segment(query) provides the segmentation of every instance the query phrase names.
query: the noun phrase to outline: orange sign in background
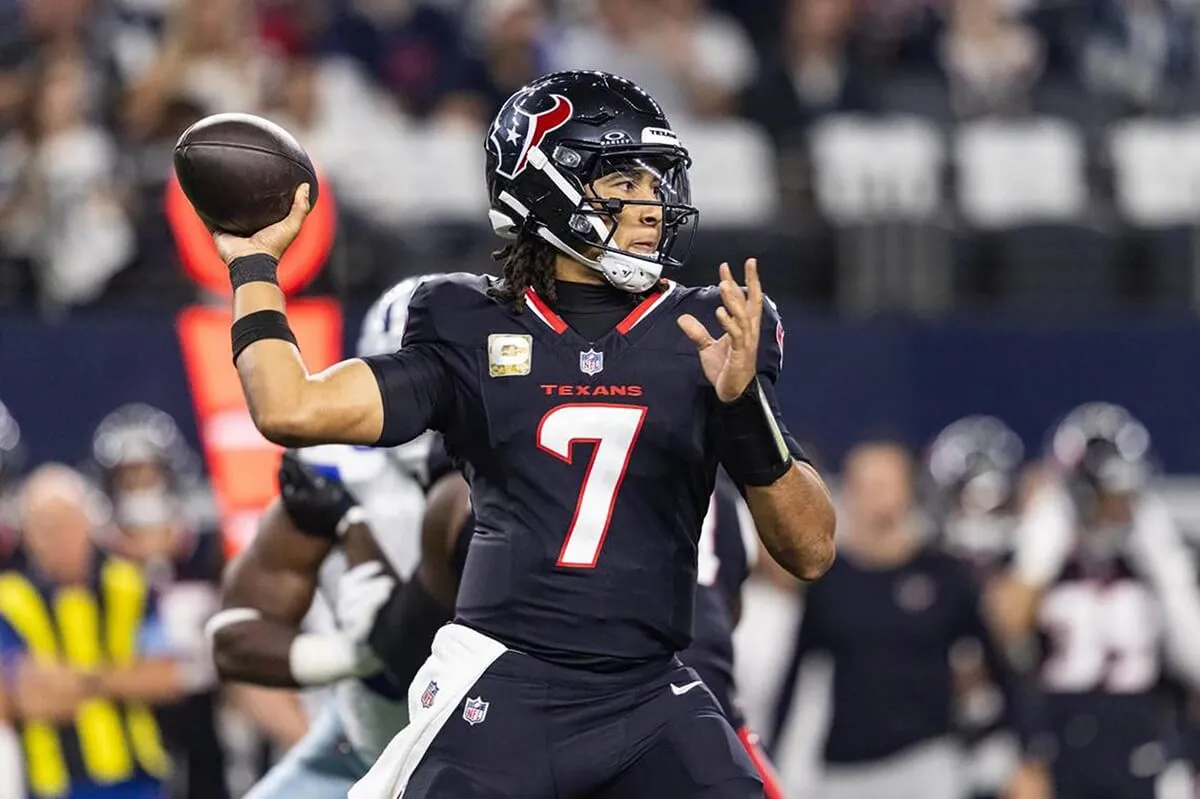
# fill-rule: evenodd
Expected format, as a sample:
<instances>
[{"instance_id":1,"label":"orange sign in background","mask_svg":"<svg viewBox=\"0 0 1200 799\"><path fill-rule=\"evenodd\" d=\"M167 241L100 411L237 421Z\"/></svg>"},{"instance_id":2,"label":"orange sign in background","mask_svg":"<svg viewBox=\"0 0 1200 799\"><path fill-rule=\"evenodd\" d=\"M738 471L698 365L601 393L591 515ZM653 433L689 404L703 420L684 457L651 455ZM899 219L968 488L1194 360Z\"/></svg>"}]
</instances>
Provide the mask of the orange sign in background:
<instances>
[{"instance_id":1,"label":"orange sign in background","mask_svg":"<svg viewBox=\"0 0 1200 799\"><path fill-rule=\"evenodd\" d=\"M181 265L188 276L208 291L224 296L232 294L227 267L217 252L210 232L191 205L173 173L166 187L165 211L180 257ZM318 178L321 187L316 204L309 213L299 234L281 260L278 269L278 278L281 289L288 295L296 293L312 282L325 266L334 242L337 222L334 197L325 182Z\"/></svg>"},{"instance_id":2,"label":"orange sign in background","mask_svg":"<svg viewBox=\"0 0 1200 799\"><path fill-rule=\"evenodd\" d=\"M219 510L226 553L231 558L254 536L262 511L277 495L277 471L282 449L266 440L254 427L231 356L230 330L233 313L225 302L220 307L192 306L180 312L176 326L195 409L200 441ZM218 255L211 236L172 175L165 198L167 215L185 272L211 293L231 294L227 267ZM337 223L332 193L323 183L319 196L298 237L280 262L278 273L281 289L290 296L309 284L324 267L332 247ZM325 297L289 300L286 314L310 372L319 371L341 360L343 319L339 303Z\"/></svg>"}]
</instances>

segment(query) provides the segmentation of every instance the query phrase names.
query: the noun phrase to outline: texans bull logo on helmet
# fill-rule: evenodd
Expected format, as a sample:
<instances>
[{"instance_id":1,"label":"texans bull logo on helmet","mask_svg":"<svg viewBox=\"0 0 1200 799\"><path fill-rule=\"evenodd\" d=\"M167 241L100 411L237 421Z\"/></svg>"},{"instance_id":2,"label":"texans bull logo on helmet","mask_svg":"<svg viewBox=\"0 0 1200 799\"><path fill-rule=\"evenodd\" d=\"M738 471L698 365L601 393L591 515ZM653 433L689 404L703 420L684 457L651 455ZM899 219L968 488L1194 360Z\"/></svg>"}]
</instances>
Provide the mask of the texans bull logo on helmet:
<instances>
[{"instance_id":1,"label":"texans bull logo on helmet","mask_svg":"<svg viewBox=\"0 0 1200 799\"><path fill-rule=\"evenodd\" d=\"M571 119L574 110L571 102L561 94L551 94L553 105L543 110L532 112L523 107L524 99L514 104L512 114L499 116L495 121L488 140L499 157L499 162L494 171L508 178L514 178L526 168L530 151L539 145L547 134L561 127ZM509 144L522 143L519 149L500 147L500 136Z\"/></svg>"}]
</instances>

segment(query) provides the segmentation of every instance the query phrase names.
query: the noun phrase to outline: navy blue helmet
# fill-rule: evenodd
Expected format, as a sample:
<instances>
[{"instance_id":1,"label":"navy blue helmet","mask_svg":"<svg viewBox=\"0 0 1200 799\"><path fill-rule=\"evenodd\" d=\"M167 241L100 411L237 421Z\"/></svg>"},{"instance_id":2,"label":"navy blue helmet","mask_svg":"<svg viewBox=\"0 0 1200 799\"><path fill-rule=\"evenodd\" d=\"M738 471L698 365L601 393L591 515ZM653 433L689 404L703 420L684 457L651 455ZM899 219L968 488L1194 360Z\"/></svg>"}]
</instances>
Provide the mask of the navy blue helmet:
<instances>
[{"instance_id":1,"label":"navy blue helmet","mask_svg":"<svg viewBox=\"0 0 1200 799\"><path fill-rule=\"evenodd\" d=\"M1018 435L999 419L985 415L971 415L958 420L942 430L929 447L927 463L928 476L933 485L934 505L944 538L951 549L971 558L991 558L1004 554L1011 546L1011 534L1015 524L1016 504L1024 447Z\"/></svg>"},{"instance_id":2,"label":"navy blue helmet","mask_svg":"<svg viewBox=\"0 0 1200 799\"><path fill-rule=\"evenodd\" d=\"M632 82L612 74L592 71L569 71L544 76L519 90L503 105L488 132L486 142L489 215L494 231L503 238L515 240L522 231L552 244L556 249L602 273L613 286L632 292L643 292L657 284L664 266L678 266L687 256L698 212L690 203L689 156L656 100ZM662 231L657 250L644 253L622 250L612 244L618 215L626 205L655 205L661 208ZM596 179L622 171L648 172L653 176L657 195L655 200L598 199L591 187Z\"/></svg>"},{"instance_id":3,"label":"navy blue helmet","mask_svg":"<svg viewBox=\"0 0 1200 799\"><path fill-rule=\"evenodd\" d=\"M1077 499L1103 495L1126 496L1135 494L1145 487L1154 471L1150 436L1145 426L1123 407L1107 402L1094 402L1079 406L1068 413L1054 429L1048 447L1051 461L1066 478L1068 486Z\"/></svg>"}]
</instances>

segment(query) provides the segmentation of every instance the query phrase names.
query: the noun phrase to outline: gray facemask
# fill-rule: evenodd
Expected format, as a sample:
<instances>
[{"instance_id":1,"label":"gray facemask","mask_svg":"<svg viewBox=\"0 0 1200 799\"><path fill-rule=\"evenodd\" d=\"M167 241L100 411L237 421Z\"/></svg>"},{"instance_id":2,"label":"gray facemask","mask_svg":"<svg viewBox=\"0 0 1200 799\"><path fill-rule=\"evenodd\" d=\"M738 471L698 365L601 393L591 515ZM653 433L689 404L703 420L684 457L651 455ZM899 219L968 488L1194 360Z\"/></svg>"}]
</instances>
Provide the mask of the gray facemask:
<instances>
[{"instance_id":1,"label":"gray facemask","mask_svg":"<svg viewBox=\"0 0 1200 799\"><path fill-rule=\"evenodd\" d=\"M128 528L161 526L175 521L178 511L175 501L169 494L160 490L146 489L127 492L116 498L115 507L115 519L120 526Z\"/></svg>"}]
</instances>

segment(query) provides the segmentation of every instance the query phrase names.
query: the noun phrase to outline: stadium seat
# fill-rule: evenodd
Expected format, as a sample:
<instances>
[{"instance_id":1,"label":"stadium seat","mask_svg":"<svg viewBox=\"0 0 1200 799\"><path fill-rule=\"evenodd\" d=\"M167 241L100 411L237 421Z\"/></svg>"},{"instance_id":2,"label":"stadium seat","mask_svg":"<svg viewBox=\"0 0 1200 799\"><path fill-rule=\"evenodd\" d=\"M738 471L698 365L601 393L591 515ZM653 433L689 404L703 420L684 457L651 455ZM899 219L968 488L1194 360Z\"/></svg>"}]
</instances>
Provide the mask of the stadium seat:
<instances>
[{"instance_id":1,"label":"stadium seat","mask_svg":"<svg viewBox=\"0 0 1200 799\"><path fill-rule=\"evenodd\" d=\"M377 176L374 216L387 220L392 224L415 229L433 223L469 221L486 226L487 196L483 188L484 153L482 132L464 127L431 125L407 129L385 149L377 147L370 166Z\"/></svg>"},{"instance_id":2,"label":"stadium seat","mask_svg":"<svg viewBox=\"0 0 1200 799\"><path fill-rule=\"evenodd\" d=\"M949 298L949 266L941 221L943 209L944 142L935 124L919 117L835 115L818 122L811 131L810 146L815 198L823 214L838 228L843 245L838 265L839 301L845 309L869 310L882 306L930 309L941 305Z\"/></svg>"},{"instance_id":3,"label":"stadium seat","mask_svg":"<svg viewBox=\"0 0 1200 799\"><path fill-rule=\"evenodd\" d=\"M689 171L694 202L701 211L702 224L706 227L740 227L765 226L773 222L779 208L779 187L771 142L764 132L754 124L739 119L709 123L684 125L677 132L692 158L693 164Z\"/></svg>"},{"instance_id":4,"label":"stadium seat","mask_svg":"<svg viewBox=\"0 0 1200 799\"><path fill-rule=\"evenodd\" d=\"M1108 142L1113 172L1114 196L1118 212L1129 226L1127 236L1137 256L1136 269L1151 272L1145 279L1150 282L1154 294L1164 305L1183 307L1196 304L1195 276L1199 268L1195 243L1196 221L1200 216L1200 120L1173 120L1144 118L1120 122L1110 129Z\"/></svg>"},{"instance_id":5,"label":"stadium seat","mask_svg":"<svg viewBox=\"0 0 1200 799\"><path fill-rule=\"evenodd\" d=\"M1086 150L1081 132L1067 121L1047 116L1016 120L987 119L962 125L957 134L954 147L959 207L970 237L960 267L967 272L991 267L996 271L990 280L1005 305L1080 310L1116 304L1118 289L1117 257L1109 237L1089 220L1090 204ZM981 275L968 275L962 282L979 285Z\"/></svg>"}]
</instances>

